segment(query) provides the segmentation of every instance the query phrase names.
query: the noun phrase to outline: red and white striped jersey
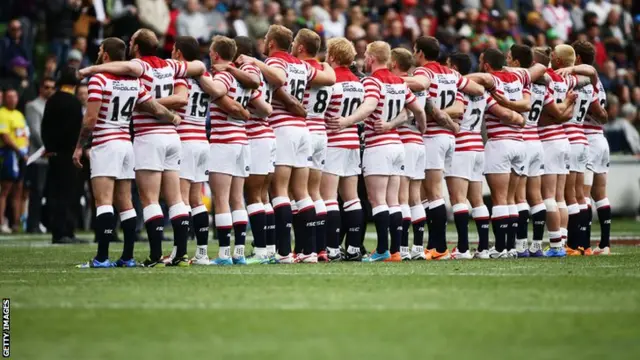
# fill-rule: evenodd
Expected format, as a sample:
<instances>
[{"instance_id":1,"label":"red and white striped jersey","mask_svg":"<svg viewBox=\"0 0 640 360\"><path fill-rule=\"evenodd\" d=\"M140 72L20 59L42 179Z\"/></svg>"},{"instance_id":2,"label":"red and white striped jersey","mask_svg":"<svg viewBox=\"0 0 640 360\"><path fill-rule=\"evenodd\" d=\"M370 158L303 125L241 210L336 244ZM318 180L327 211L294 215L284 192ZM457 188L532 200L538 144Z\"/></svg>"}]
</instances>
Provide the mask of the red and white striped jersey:
<instances>
[{"instance_id":1,"label":"red and white striped jersey","mask_svg":"<svg viewBox=\"0 0 640 360\"><path fill-rule=\"evenodd\" d=\"M169 59L164 60L154 56L146 56L131 60L138 63L143 67L143 72L140 78L146 90L156 99L158 99L172 95L174 91L174 80L186 77L187 73L187 67L186 63ZM135 136L140 136L150 134L176 134L176 128L173 124L156 119L153 115L141 112L133 112L133 127Z\"/></svg>"},{"instance_id":2,"label":"red and white striped jersey","mask_svg":"<svg viewBox=\"0 0 640 360\"><path fill-rule=\"evenodd\" d=\"M400 139L403 144L413 143L418 144L424 144L422 133L418 130L416 122L413 113L409 113L409 122L403 125L398 127L398 132ZM420 91L413 93L418 103L424 109L427 99L427 91Z\"/></svg>"},{"instance_id":3,"label":"red and white striped jersey","mask_svg":"<svg viewBox=\"0 0 640 360\"><path fill-rule=\"evenodd\" d=\"M458 72L436 62L429 62L423 66L415 69L414 76L424 76L430 79L431 82L428 95L434 106L442 110L453 105L456 99L458 91L462 91L468 84L468 79L461 76ZM441 135L453 136L453 132L439 125L432 119L428 116L427 121L427 129L424 137L431 137Z\"/></svg>"},{"instance_id":4,"label":"red and white striped jersey","mask_svg":"<svg viewBox=\"0 0 640 360\"><path fill-rule=\"evenodd\" d=\"M210 115L211 129L209 143L238 144L248 144L248 139L244 120L234 118L228 114L214 102L210 102ZM216 73L213 78L214 82L218 86L224 86L227 92L226 95L239 103L246 109L249 102L259 95L259 92L244 88L230 73L225 71Z\"/></svg>"},{"instance_id":5,"label":"red and white striped jersey","mask_svg":"<svg viewBox=\"0 0 640 360\"><path fill-rule=\"evenodd\" d=\"M328 108L325 114L325 118L347 117L356 111L363 101L365 91L364 87L358 78L346 67L338 67L334 69L336 74L336 82L332 87L332 93ZM328 147L348 149L359 149L360 145L357 127L357 124L339 131L330 131L327 133Z\"/></svg>"},{"instance_id":6,"label":"red and white striped jersey","mask_svg":"<svg viewBox=\"0 0 640 360\"><path fill-rule=\"evenodd\" d=\"M460 122L460 131L455 136L455 151L471 151L480 152L484 151L483 139L481 134L482 126L482 121L484 114L490 110L497 103L489 93L485 92L482 96L473 96L466 94L463 97L463 102L465 106L465 111Z\"/></svg>"},{"instance_id":7,"label":"red and white striped jersey","mask_svg":"<svg viewBox=\"0 0 640 360\"><path fill-rule=\"evenodd\" d=\"M187 86L189 96L187 105L175 111L181 116L181 122L177 127L177 131L181 141L188 141L207 142L206 131L207 111L209 107L210 99L209 95L202 89L198 81L192 78L177 79L174 86ZM211 74L206 72L201 76L211 78Z\"/></svg>"},{"instance_id":8,"label":"red and white striped jersey","mask_svg":"<svg viewBox=\"0 0 640 360\"><path fill-rule=\"evenodd\" d=\"M559 76L553 69L549 68L546 73L551 77L551 81L548 85L549 91L556 103L562 103L566 97L568 92L575 86L575 77L571 76L567 78ZM538 132L541 142L549 141L567 139L566 134L561 124L553 124L545 126L538 126Z\"/></svg>"},{"instance_id":9,"label":"red and white striped jersey","mask_svg":"<svg viewBox=\"0 0 640 360\"><path fill-rule=\"evenodd\" d=\"M603 126L597 121L587 112L585 123L584 121L584 131L586 136L593 135L603 135ZM597 91L597 98L601 106L604 108L606 104L606 93L602 84L599 80L596 87Z\"/></svg>"},{"instance_id":10,"label":"red and white striped jersey","mask_svg":"<svg viewBox=\"0 0 640 360\"><path fill-rule=\"evenodd\" d=\"M266 65L274 68L283 70L286 74L286 81L284 87L288 90L290 94L296 98L302 103L308 83L314 79L316 75L316 69L312 67L308 64L285 52L281 51L276 51L265 62ZM280 127L290 126L299 127L307 127L305 119L293 114L279 101L272 99L273 112L269 118L269 123L273 129Z\"/></svg>"},{"instance_id":11,"label":"red and white striped jersey","mask_svg":"<svg viewBox=\"0 0 640 360\"><path fill-rule=\"evenodd\" d=\"M97 122L92 134L92 146L96 146L111 141L131 141L131 136L129 130L129 126L135 105L143 103L151 99L151 95L146 91L140 79L129 77L115 75L107 73L101 73L92 76L88 84L89 102L100 102L100 108Z\"/></svg>"},{"instance_id":12,"label":"red and white striped jersey","mask_svg":"<svg viewBox=\"0 0 640 360\"><path fill-rule=\"evenodd\" d=\"M323 86L321 87L308 87L306 92L305 92L303 104L307 112L307 127L311 133L326 133L325 115L332 93L332 86ZM308 59L304 61L317 70L323 71L322 65L315 59Z\"/></svg>"},{"instance_id":13,"label":"red and white striped jersey","mask_svg":"<svg viewBox=\"0 0 640 360\"><path fill-rule=\"evenodd\" d=\"M399 77L393 74L387 69L380 69L375 71L369 76L362 79L362 83L365 91L364 99L371 98L375 99L378 103L376 108L365 121L365 147L372 147L376 146L401 143L397 130L393 129L387 132L379 134L375 132L374 125L376 121L390 121L396 117L406 106L416 101L416 97L409 89L405 82Z\"/></svg>"},{"instance_id":14,"label":"red and white striped jersey","mask_svg":"<svg viewBox=\"0 0 640 360\"><path fill-rule=\"evenodd\" d=\"M523 91L530 83L530 77L529 72L523 69L524 71L515 72L505 71L497 71L492 73L493 78L495 83L496 91L505 95L508 100L515 101L523 99ZM522 134L522 130L519 126L508 125L501 122L501 119L490 113L486 113L487 132L488 140L505 140L505 139L522 141Z\"/></svg>"},{"instance_id":15,"label":"red and white striped jersey","mask_svg":"<svg viewBox=\"0 0 640 360\"><path fill-rule=\"evenodd\" d=\"M533 83L529 87L525 89L525 93L529 93L530 97L531 110L527 113L522 114L526 121L523 131L523 141L539 141L540 139L538 133L538 122L541 114L544 107L553 102L554 99L546 84L537 84Z\"/></svg>"},{"instance_id":16,"label":"red and white striped jersey","mask_svg":"<svg viewBox=\"0 0 640 360\"><path fill-rule=\"evenodd\" d=\"M580 88L576 88L575 90L578 95L571 120L563 124L563 128L571 144L580 144L589 145L584 131L583 125L586 115L591 104L598 101L598 95L594 92L594 88L590 83Z\"/></svg>"},{"instance_id":17,"label":"red and white striped jersey","mask_svg":"<svg viewBox=\"0 0 640 360\"><path fill-rule=\"evenodd\" d=\"M266 118L255 115L255 109L250 103L249 105L250 119L245 122L245 126L248 138L249 139L271 138L275 140L275 135ZM260 85L257 90L259 93L258 97L264 97L265 102L269 103L271 102L272 90L270 85L266 81L260 70L257 66L249 64L243 64L240 69L249 73L259 76L260 80Z\"/></svg>"}]
</instances>

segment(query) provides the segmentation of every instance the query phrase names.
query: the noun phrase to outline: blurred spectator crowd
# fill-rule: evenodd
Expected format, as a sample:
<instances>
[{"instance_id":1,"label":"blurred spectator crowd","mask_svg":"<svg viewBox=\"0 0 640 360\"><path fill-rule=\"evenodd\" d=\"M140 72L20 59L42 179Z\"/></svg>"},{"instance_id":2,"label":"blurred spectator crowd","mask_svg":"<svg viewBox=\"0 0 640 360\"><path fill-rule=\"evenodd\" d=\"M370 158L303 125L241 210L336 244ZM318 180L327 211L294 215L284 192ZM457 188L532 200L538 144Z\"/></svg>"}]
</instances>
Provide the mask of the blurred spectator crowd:
<instances>
[{"instance_id":1,"label":"blurred spectator crowd","mask_svg":"<svg viewBox=\"0 0 640 360\"><path fill-rule=\"evenodd\" d=\"M263 38L271 24L281 24L295 31L308 28L318 32L324 40L343 36L354 42L358 55L356 62L362 71L365 47L370 41L385 40L393 47L412 48L413 41L420 36L434 36L439 39L444 54L455 51L469 54L476 66L479 54L486 48L498 48L506 52L512 44L521 43L533 46L552 46L584 38L596 46L596 66L608 95L608 112L611 120L605 129L612 153L640 154L640 112L640 1L631 0L324 0L245 0L1 0L0 8L0 103L3 99L2 92L14 88L18 94L17 110L24 114L29 128L30 153L41 145L39 123L43 104L53 91L52 85L62 65L82 67L92 64L96 59L100 42L106 37L119 37L127 42L132 34L142 26L157 33L163 44L160 56L169 57L176 36L187 35L198 38L204 51L213 35L248 36L255 39L257 50L264 50ZM42 190L34 192L26 185L24 199L30 190L33 196L42 196ZM30 176L42 177L46 170L30 171ZM37 231L37 226L33 224L27 227L31 231ZM46 168L46 160L38 164ZM27 184L33 183L28 175Z\"/></svg>"}]
</instances>

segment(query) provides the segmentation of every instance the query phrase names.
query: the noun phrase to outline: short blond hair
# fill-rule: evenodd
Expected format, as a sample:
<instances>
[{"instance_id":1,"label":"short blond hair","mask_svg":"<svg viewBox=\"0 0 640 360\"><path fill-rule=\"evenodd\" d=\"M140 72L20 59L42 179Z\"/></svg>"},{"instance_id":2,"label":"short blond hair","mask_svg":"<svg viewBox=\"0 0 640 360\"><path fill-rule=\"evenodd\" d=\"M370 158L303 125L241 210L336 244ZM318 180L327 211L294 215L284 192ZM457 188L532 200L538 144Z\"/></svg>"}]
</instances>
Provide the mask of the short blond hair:
<instances>
[{"instance_id":1,"label":"short blond hair","mask_svg":"<svg viewBox=\"0 0 640 360\"><path fill-rule=\"evenodd\" d=\"M570 45L562 44L561 45L557 45L554 49L555 56L561 61L564 66L572 66L575 64L576 56L575 51Z\"/></svg>"},{"instance_id":2,"label":"short blond hair","mask_svg":"<svg viewBox=\"0 0 640 360\"><path fill-rule=\"evenodd\" d=\"M271 25L266 35L267 46L269 41L275 41L277 47L281 50L288 51L290 47L293 40L293 34L291 30L281 25Z\"/></svg>"},{"instance_id":3,"label":"short blond hair","mask_svg":"<svg viewBox=\"0 0 640 360\"><path fill-rule=\"evenodd\" d=\"M351 65L354 60L357 53L352 42L347 39L343 37L337 38L332 38L327 41L327 48L328 58L333 58L333 61L339 65L347 66Z\"/></svg>"},{"instance_id":4,"label":"short blond hair","mask_svg":"<svg viewBox=\"0 0 640 360\"><path fill-rule=\"evenodd\" d=\"M217 35L213 39L210 49L216 53L224 60L228 61L232 61L234 58L237 50L237 46L234 40L225 36Z\"/></svg>"},{"instance_id":5,"label":"short blond hair","mask_svg":"<svg viewBox=\"0 0 640 360\"><path fill-rule=\"evenodd\" d=\"M391 50L389 44L385 42L381 41L375 41L369 44L368 43L365 54L372 56L378 63L386 65L389 62Z\"/></svg>"},{"instance_id":6,"label":"short blond hair","mask_svg":"<svg viewBox=\"0 0 640 360\"><path fill-rule=\"evenodd\" d=\"M295 37L295 41L299 47L299 45L303 45L305 49L308 54L315 57L320 49L321 43L321 39L319 35L315 32L311 30L304 28L306 29L300 29Z\"/></svg>"},{"instance_id":7,"label":"short blond hair","mask_svg":"<svg viewBox=\"0 0 640 360\"><path fill-rule=\"evenodd\" d=\"M398 69L404 72L408 72L414 64L414 58L412 53L408 50L404 48L395 48L391 50L391 60L396 62Z\"/></svg>"}]
</instances>

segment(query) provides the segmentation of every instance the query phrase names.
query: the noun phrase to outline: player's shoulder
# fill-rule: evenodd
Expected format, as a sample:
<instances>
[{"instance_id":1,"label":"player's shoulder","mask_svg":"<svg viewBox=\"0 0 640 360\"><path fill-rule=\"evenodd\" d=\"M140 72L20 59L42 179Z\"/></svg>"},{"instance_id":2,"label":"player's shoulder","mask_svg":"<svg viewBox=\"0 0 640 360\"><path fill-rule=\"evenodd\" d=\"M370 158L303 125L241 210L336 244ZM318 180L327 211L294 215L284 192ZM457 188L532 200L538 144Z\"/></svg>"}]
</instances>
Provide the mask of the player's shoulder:
<instances>
[{"instance_id":1,"label":"player's shoulder","mask_svg":"<svg viewBox=\"0 0 640 360\"><path fill-rule=\"evenodd\" d=\"M325 69L323 67L317 59L313 58L309 59L305 59L304 62L306 63L311 67L316 69L317 70L321 70Z\"/></svg>"},{"instance_id":2,"label":"player's shoulder","mask_svg":"<svg viewBox=\"0 0 640 360\"><path fill-rule=\"evenodd\" d=\"M336 76L336 84L340 83L349 82L355 82L359 83L360 79L349 69L345 67L339 67L335 69L334 69Z\"/></svg>"}]
</instances>

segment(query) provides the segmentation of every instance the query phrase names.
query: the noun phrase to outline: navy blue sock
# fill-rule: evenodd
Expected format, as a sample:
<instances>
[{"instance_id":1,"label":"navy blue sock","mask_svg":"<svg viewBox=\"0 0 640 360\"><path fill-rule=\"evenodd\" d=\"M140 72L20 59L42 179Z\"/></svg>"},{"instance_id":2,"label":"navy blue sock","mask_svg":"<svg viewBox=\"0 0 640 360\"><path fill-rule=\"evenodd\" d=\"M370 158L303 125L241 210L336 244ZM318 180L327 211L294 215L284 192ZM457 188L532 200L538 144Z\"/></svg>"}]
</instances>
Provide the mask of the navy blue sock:
<instances>
[{"instance_id":1,"label":"navy blue sock","mask_svg":"<svg viewBox=\"0 0 640 360\"><path fill-rule=\"evenodd\" d=\"M389 235L390 217L388 209L385 205L383 210L377 211L373 216L374 221L376 229L377 237L377 246L376 251L381 254L389 250Z\"/></svg>"}]
</instances>

